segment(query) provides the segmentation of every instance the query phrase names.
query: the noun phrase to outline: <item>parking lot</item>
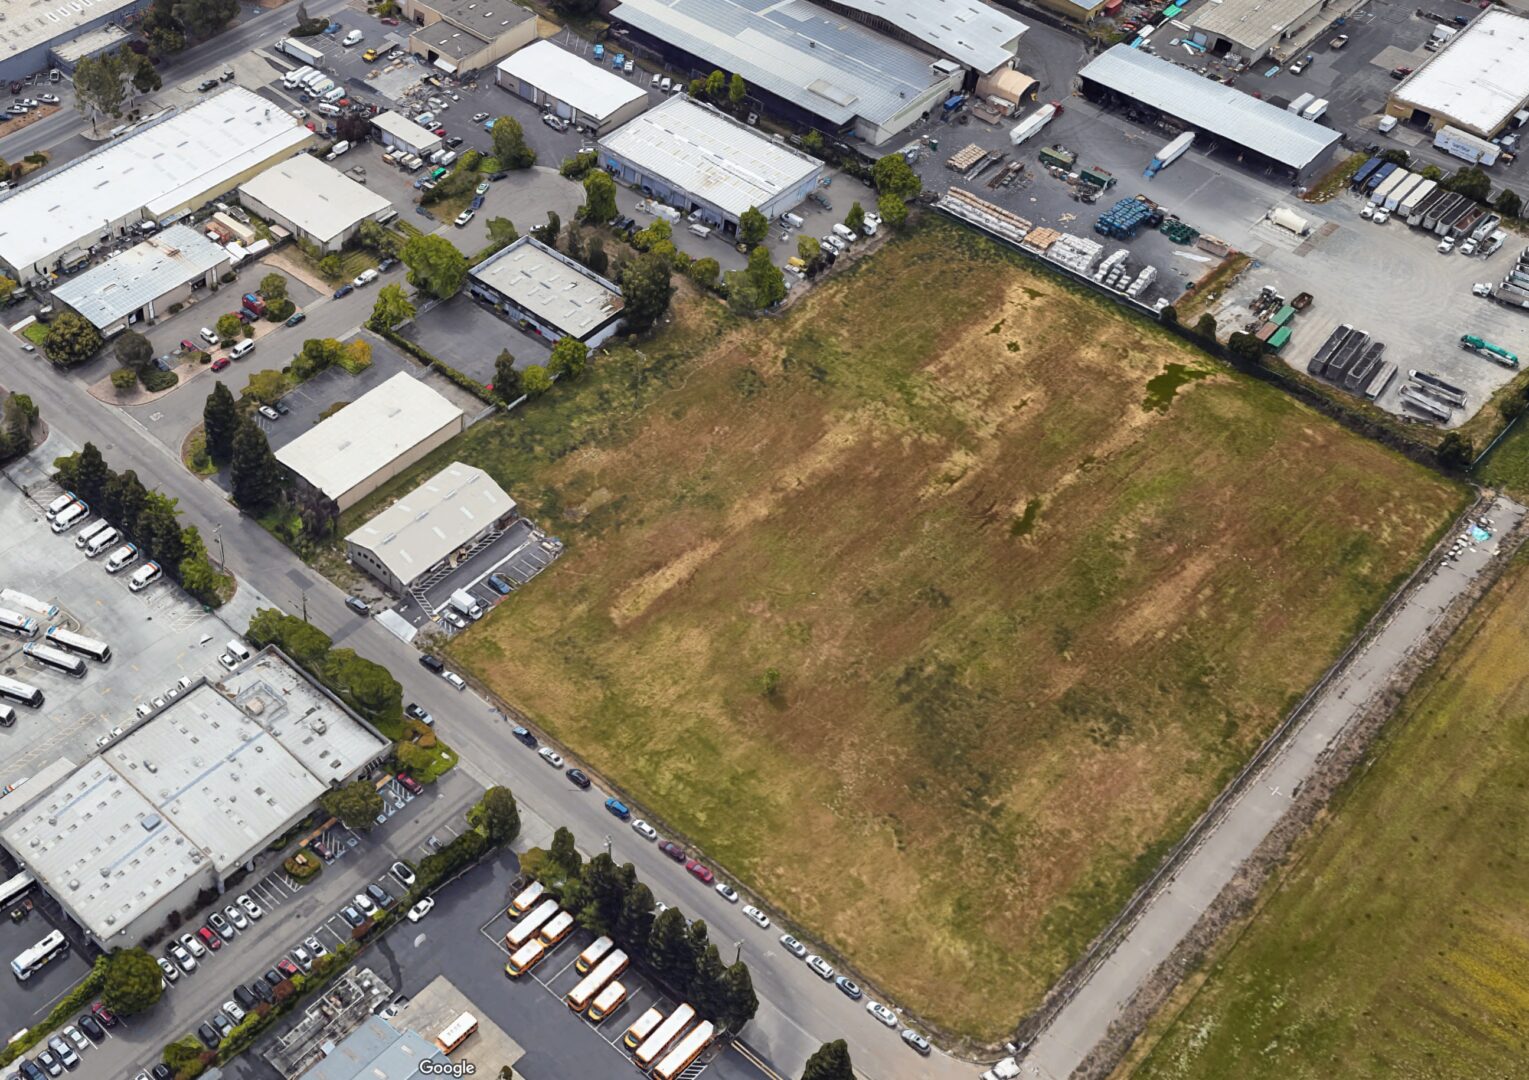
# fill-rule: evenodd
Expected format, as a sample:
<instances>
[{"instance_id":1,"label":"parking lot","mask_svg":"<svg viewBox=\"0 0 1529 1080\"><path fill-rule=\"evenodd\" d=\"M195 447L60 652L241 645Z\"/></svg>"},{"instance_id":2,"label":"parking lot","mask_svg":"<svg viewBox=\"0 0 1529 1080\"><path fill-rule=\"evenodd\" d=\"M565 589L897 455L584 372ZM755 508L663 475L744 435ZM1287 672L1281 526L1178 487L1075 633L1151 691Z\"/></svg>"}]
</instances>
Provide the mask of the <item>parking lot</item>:
<instances>
[{"instance_id":1,"label":"parking lot","mask_svg":"<svg viewBox=\"0 0 1529 1080\"><path fill-rule=\"evenodd\" d=\"M463 589L472 594L485 612L540 573L562 553L563 545L526 519L517 519L501 534L457 565L422 581L396 604L395 611L413 626L421 629L434 622L434 629L448 635L467 625L466 619L449 606L448 599L455 590ZM499 588L489 580L496 577L503 583Z\"/></svg>"}]
</instances>

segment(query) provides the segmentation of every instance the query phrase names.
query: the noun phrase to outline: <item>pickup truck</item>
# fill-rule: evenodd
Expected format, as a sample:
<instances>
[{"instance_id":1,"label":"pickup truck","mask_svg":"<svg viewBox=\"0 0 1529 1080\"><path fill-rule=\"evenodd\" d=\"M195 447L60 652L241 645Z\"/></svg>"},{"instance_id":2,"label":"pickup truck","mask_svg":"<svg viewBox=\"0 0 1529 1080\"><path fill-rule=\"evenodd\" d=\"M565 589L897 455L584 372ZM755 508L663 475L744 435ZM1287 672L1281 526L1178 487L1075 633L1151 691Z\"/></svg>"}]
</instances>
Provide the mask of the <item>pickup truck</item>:
<instances>
[{"instance_id":1,"label":"pickup truck","mask_svg":"<svg viewBox=\"0 0 1529 1080\"><path fill-rule=\"evenodd\" d=\"M1350 40L1348 34L1339 34L1330 41L1330 49L1337 50L1344 48Z\"/></svg>"}]
</instances>

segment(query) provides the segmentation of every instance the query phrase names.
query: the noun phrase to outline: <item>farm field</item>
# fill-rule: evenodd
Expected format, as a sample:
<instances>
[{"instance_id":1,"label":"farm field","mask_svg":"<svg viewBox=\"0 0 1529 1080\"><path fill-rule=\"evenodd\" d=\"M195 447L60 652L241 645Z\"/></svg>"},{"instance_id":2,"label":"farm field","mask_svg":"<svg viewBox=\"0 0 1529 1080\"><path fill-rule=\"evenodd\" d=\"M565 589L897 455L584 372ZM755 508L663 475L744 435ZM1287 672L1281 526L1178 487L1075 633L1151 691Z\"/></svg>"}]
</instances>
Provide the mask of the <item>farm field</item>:
<instances>
[{"instance_id":1,"label":"farm field","mask_svg":"<svg viewBox=\"0 0 1529 1080\"><path fill-rule=\"evenodd\" d=\"M451 645L452 657L534 718L596 770L900 1003L952 1033L999 1038L1039 997L1465 503L1462 489L1336 426L1265 385L1227 373L1169 336L1023 266L1017 258L956 227L933 222L887 247L780 318L718 325L709 341L619 422L562 439L541 421L549 446L482 424L455 451L492 472L569 550L557 566Z\"/></svg>"},{"instance_id":2,"label":"farm field","mask_svg":"<svg viewBox=\"0 0 1529 1080\"><path fill-rule=\"evenodd\" d=\"M1529 920L1522 901L1529 892L1529 865L1521 854L1529 840L1529 686L1524 677L1523 643L1529 632L1529 563L1520 558L1401 708L1369 768L1336 800L1321 831L1305 840L1263 908L1193 991L1186 991L1134 1076L1160 1078L1478 1077L1522 1076L1529 1057Z\"/></svg>"}]
</instances>

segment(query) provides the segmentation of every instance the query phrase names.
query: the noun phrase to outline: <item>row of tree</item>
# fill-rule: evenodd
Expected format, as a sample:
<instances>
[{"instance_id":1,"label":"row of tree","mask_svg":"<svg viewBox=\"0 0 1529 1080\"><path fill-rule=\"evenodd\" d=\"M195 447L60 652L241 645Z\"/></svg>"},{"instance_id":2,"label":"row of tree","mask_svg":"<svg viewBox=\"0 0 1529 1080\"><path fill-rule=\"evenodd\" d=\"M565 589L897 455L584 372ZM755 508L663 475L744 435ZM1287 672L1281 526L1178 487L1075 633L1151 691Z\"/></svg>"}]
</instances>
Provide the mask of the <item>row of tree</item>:
<instances>
[{"instance_id":1,"label":"row of tree","mask_svg":"<svg viewBox=\"0 0 1529 1080\"><path fill-rule=\"evenodd\" d=\"M757 1013L758 1003L747 966L740 960L725 966L716 945L710 942L704 921L688 922L676 907L654 916L655 899L647 886L638 880L632 863L618 865L603 851L585 862L577 851L572 833L560 827L540 861L527 857L525 867L557 897L565 909L574 912L579 925L596 934L607 935L698 1011L736 1034Z\"/></svg>"},{"instance_id":2,"label":"row of tree","mask_svg":"<svg viewBox=\"0 0 1529 1080\"><path fill-rule=\"evenodd\" d=\"M220 604L219 590L225 577L213 569L198 529L194 526L179 526L177 500L156 491L148 490L131 469L119 474L110 468L94 443L87 442L80 452L54 460L57 482L90 505L97 517L109 521L137 545L144 559L157 561L164 572L204 604Z\"/></svg>"},{"instance_id":3,"label":"row of tree","mask_svg":"<svg viewBox=\"0 0 1529 1080\"><path fill-rule=\"evenodd\" d=\"M216 382L204 405L203 420L206 450L215 464L229 467L231 489L236 503L244 509L257 512L265 510L276 504L285 489L284 474L270 446L266 434L252 418L248 410L242 409L222 380Z\"/></svg>"}]
</instances>

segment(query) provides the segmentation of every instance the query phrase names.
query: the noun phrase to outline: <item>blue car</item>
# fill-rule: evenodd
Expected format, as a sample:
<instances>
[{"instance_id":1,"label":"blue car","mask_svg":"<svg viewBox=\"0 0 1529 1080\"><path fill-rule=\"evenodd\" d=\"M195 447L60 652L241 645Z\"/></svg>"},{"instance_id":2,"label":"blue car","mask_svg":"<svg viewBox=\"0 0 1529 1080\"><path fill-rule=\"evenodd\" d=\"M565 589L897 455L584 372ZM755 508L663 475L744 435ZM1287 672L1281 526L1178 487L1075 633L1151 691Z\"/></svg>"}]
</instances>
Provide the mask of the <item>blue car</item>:
<instances>
[{"instance_id":1,"label":"blue car","mask_svg":"<svg viewBox=\"0 0 1529 1080\"><path fill-rule=\"evenodd\" d=\"M354 291L353 285L347 283L336 290L333 295L335 299L342 298L350 294Z\"/></svg>"},{"instance_id":2,"label":"blue car","mask_svg":"<svg viewBox=\"0 0 1529 1080\"><path fill-rule=\"evenodd\" d=\"M613 798L608 798L605 803L606 809L612 814L623 820L627 820L630 816L630 810L626 805L617 799Z\"/></svg>"},{"instance_id":3,"label":"blue car","mask_svg":"<svg viewBox=\"0 0 1529 1080\"><path fill-rule=\"evenodd\" d=\"M491 132L495 123L497 118L492 118L483 122L483 126L485 131Z\"/></svg>"},{"instance_id":4,"label":"blue car","mask_svg":"<svg viewBox=\"0 0 1529 1080\"><path fill-rule=\"evenodd\" d=\"M499 574L493 574L488 579L488 584L500 595L508 595L512 590L510 583Z\"/></svg>"}]
</instances>

